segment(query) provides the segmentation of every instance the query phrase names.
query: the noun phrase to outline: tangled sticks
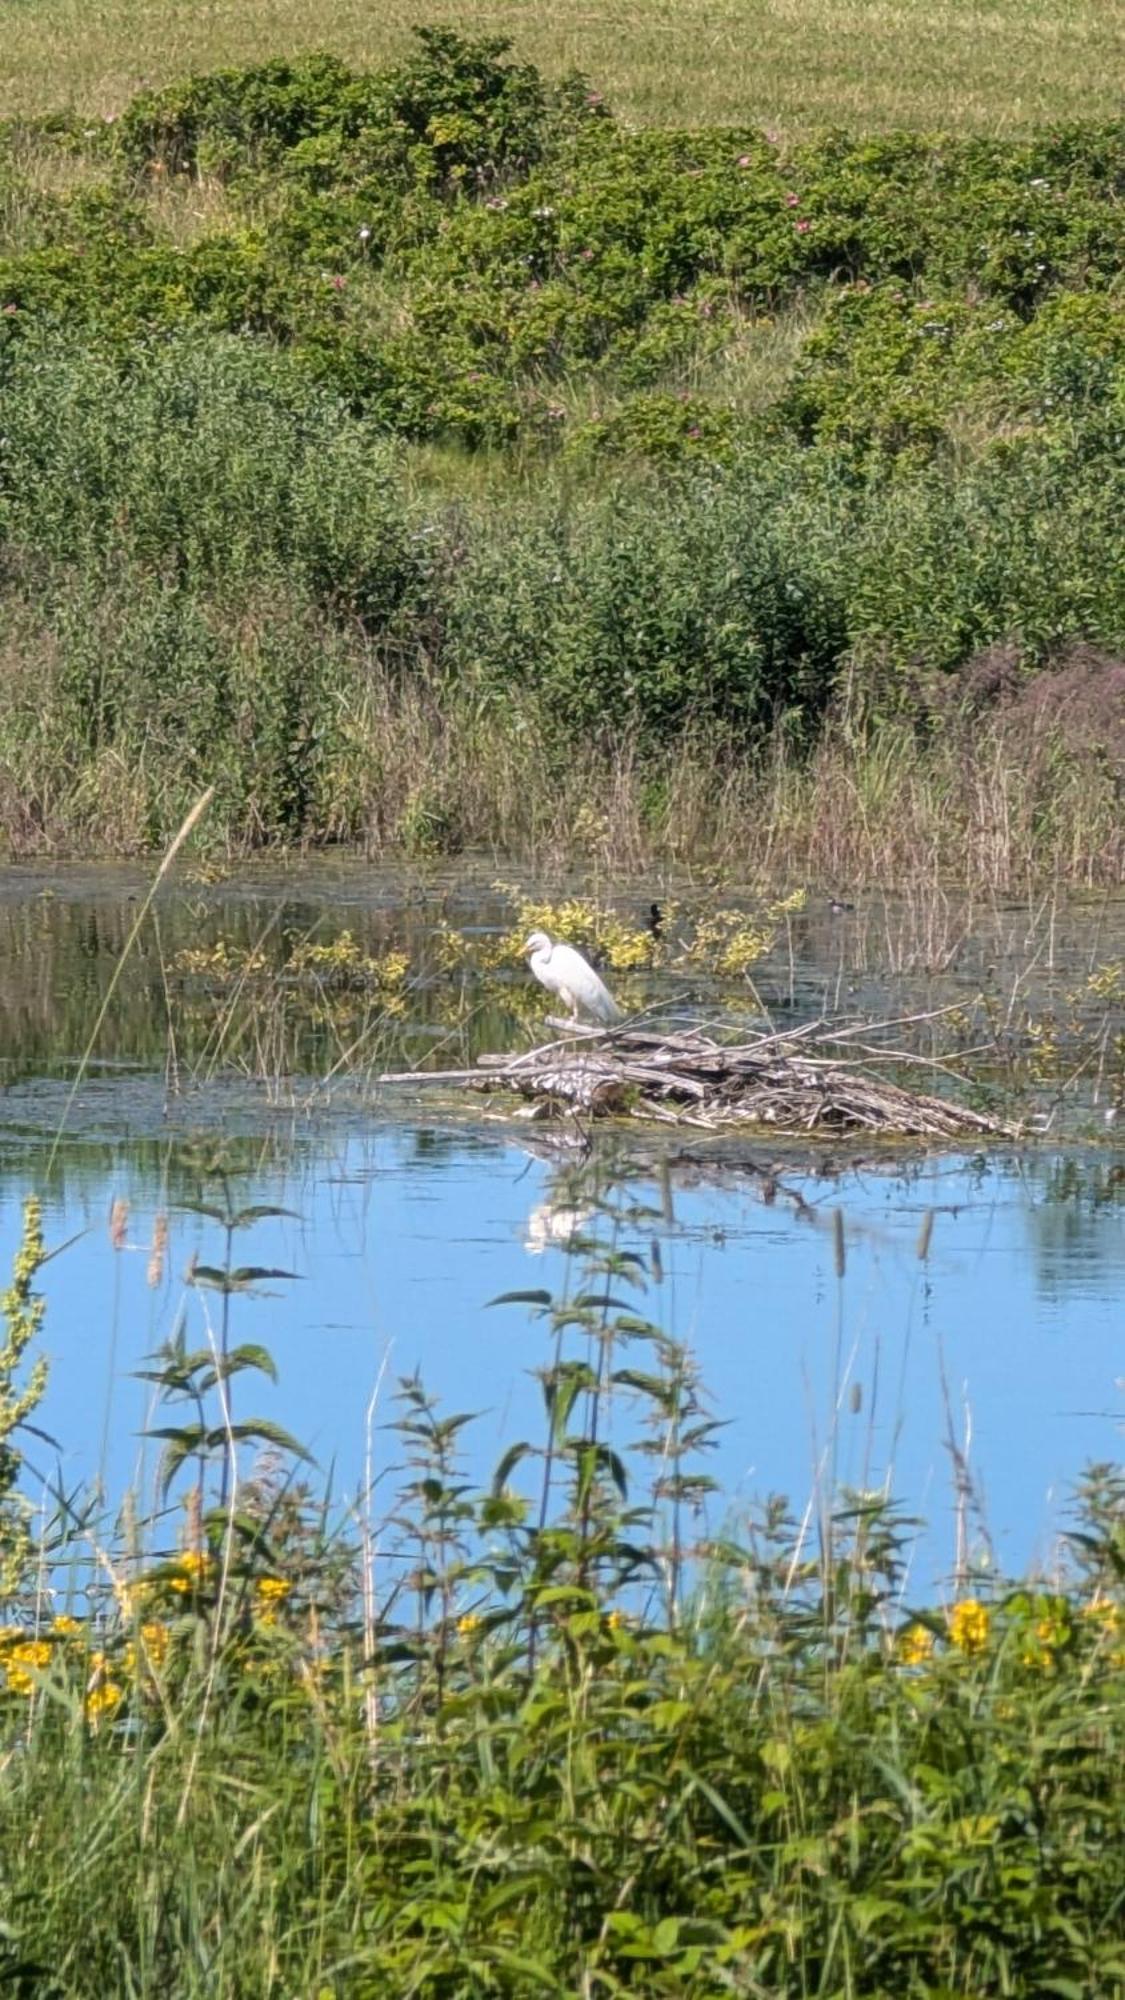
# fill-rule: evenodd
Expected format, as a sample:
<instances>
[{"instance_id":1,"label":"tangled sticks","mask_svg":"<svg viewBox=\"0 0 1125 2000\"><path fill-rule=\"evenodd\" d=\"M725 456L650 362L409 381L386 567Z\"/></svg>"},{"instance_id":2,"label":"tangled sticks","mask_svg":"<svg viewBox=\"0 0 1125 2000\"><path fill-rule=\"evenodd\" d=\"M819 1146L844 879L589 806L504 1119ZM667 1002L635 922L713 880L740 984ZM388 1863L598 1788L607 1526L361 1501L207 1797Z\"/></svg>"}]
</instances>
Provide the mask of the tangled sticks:
<instances>
[{"instance_id":1,"label":"tangled sticks","mask_svg":"<svg viewBox=\"0 0 1125 2000\"><path fill-rule=\"evenodd\" d=\"M1012 1136L1010 1126L944 1097L916 1091L879 1074L847 1052L847 1033L820 1021L789 1032L769 1032L736 1041L702 1027L633 1023L607 1032L551 1022L567 1030L564 1038L518 1054L487 1053L471 1071L416 1073L400 1081L452 1080L471 1088L514 1091L549 1114L553 1110L624 1117L713 1130L752 1125L797 1133L864 1131L895 1137L947 1138ZM906 1052L878 1049L870 1054L902 1071L920 1067L920 1059Z\"/></svg>"}]
</instances>

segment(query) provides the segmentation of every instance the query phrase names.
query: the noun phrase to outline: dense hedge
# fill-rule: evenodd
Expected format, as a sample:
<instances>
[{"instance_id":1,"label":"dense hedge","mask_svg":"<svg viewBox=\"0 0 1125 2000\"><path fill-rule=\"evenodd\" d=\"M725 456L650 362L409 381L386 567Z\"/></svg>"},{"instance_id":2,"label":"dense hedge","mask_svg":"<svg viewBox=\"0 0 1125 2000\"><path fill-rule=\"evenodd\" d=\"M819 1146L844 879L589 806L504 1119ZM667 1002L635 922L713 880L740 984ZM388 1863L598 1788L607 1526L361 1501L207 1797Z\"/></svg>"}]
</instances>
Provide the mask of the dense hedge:
<instances>
[{"instance_id":1,"label":"dense hedge","mask_svg":"<svg viewBox=\"0 0 1125 2000\"><path fill-rule=\"evenodd\" d=\"M413 58L387 73L363 77L327 55L200 78L137 99L105 140L81 142L104 157L102 185L52 197L32 194L20 245L0 261L5 336L13 342L46 325L79 327L102 348L188 324L268 334L292 346L356 405L402 435L499 442L519 434L557 438L561 419L551 385L592 367L622 394L642 394L732 341L745 318L804 301L827 314L804 357L783 417L804 439L842 435L864 446L933 450L961 408L1057 425L1073 407L1120 399L1125 326L1120 285L1125 244L1125 126L1056 129L1024 142L895 136L859 141L834 135L787 153L759 132L625 133L579 78L551 91L530 66L510 61L504 44L426 31ZM226 185L225 224L187 244L168 239L148 198L155 187L200 173ZM690 410L679 439L689 452L705 429Z\"/></svg>"},{"instance_id":2,"label":"dense hedge","mask_svg":"<svg viewBox=\"0 0 1125 2000\"><path fill-rule=\"evenodd\" d=\"M8 366L0 473L0 649L26 659L31 620L44 667L25 676L9 667L0 756L49 731L59 765L74 765L110 747L189 786L220 774L225 806L237 822L248 799L269 835L348 830L339 759L378 677L445 690L509 729L533 713L553 727L561 769L573 739L609 730L652 743L707 723L747 739L784 719L791 737L807 739L846 665L862 669L882 706L903 709L927 674L949 672L999 634L1014 637L1032 662L1085 632L1125 645L1125 577L1117 557L1125 508L1125 464L1105 413L1094 413L1066 452L1044 435L1015 440L950 476L941 464L859 478L849 454L782 443L723 465L692 464L642 480L629 472L571 493L468 508L410 498L394 445L270 344L191 334L136 347L116 362L80 349L26 346Z\"/></svg>"}]
</instances>

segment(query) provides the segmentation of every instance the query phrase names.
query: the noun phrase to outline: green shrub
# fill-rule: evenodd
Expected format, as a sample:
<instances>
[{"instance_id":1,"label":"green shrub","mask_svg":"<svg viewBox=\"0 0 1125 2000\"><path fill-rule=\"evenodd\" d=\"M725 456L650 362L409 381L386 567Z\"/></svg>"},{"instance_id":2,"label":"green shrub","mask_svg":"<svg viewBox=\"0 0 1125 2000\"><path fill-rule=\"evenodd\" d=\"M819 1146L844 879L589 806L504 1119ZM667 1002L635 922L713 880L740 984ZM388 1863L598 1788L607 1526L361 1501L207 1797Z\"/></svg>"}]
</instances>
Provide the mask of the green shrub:
<instances>
[{"instance_id":1,"label":"green shrub","mask_svg":"<svg viewBox=\"0 0 1125 2000\"><path fill-rule=\"evenodd\" d=\"M742 317L796 306L821 322L782 414L801 439L930 457L966 422L1005 424L1018 371L1006 354L1020 327L1082 295L1112 306L1125 254L1125 126L1071 128L1025 143L893 135L861 142L836 134L787 155L757 132L623 133L578 77L553 89L503 43L426 29L404 63L372 76L324 55L204 76L137 99L116 127L117 183L69 196L19 198L12 254L0 262L0 341L13 344L49 327L109 350L187 325L267 335L305 355L323 380L404 437L451 439L471 448L558 439L558 420L542 421L551 384L591 375L617 393L678 391L685 375L736 348ZM188 245L169 241L146 204L152 188L197 172L227 181L225 220ZM1080 393L1113 393L1103 341ZM735 424L717 408L713 438L721 455ZM1031 382L1014 415L1041 418ZM630 452L643 447L642 425L624 422ZM655 424L653 457L668 454L667 428ZM1071 401L1078 379L1057 364Z\"/></svg>"},{"instance_id":2,"label":"green shrub","mask_svg":"<svg viewBox=\"0 0 1125 2000\"><path fill-rule=\"evenodd\" d=\"M745 748L778 722L807 744L847 675L879 712L909 713L920 675L955 672L983 646L1010 639L1031 662L1078 638L1125 644L1119 540L1125 454L1125 125L1064 128L1027 141L830 135L788 153L758 132L626 133L579 77L552 87L499 42L428 30L391 70L367 76L326 55L204 76L139 98L114 128L0 131L0 611L15 656L33 614L54 676L53 714L16 702L0 725L15 770L51 768L92 789L107 754L142 772L144 838L154 837L186 783L218 769L226 822L253 836L354 829L362 820L345 722L364 710L372 670L518 729L550 729L560 771L580 743L626 731L653 752L698 729ZM393 439L513 456L513 504L425 503ZM454 842L462 828L427 772L386 809L418 845ZM797 357L759 389L744 339L747 315L783 316L777 352ZM94 182L47 194L33 172L34 146L91 175ZM195 174L224 183L200 220L183 186Z\"/></svg>"},{"instance_id":3,"label":"green shrub","mask_svg":"<svg viewBox=\"0 0 1125 2000\"><path fill-rule=\"evenodd\" d=\"M402 504L392 448L374 428L354 418L292 358L259 342L196 338L136 347L122 366L58 345L18 355L6 373L4 434L0 442L0 535L23 548L78 562L88 573L113 572L122 557L149 565L166 582L239 586L260 577L309 593L313 599L376 630L388 625L425 576L426 563Z\"/></svg>"},{"instance_id":4,"label":"green shrub","mask_svg":"<svg viewBox=\"0 0 1125 2000\"><path fill-rule=\"evenodd\" d=\"M221 174L275 168L284 161L288 172L316 186L331 178L392 176L401 186L416 179L453 188L470 176L476 185L528 167L560 131L596 113L579 78L550 91L533 65L506 61L511 45L505 38L469 38L443 27L415 30L416 48L404 62L381 74L358 74L327 52L202 76L136 98L117 126L117 146L122 161L136 173L158 163L167 171Z\"/></svg>"}]
</instances>

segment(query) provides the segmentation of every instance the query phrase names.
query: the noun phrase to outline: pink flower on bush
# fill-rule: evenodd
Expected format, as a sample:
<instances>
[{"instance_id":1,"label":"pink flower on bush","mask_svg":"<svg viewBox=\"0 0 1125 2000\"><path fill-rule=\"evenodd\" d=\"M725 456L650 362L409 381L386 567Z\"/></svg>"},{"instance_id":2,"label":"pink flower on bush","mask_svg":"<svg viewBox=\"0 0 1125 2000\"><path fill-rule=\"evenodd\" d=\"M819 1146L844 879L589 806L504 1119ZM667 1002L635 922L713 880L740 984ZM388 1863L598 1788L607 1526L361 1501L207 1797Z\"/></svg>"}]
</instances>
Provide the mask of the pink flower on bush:
<instances>
[{"instance_id":1,"label":"pink flower on bush","mask_svg":"<svg viewBox=\"0 0 1125 2000\"><path fill-rule=\"evenodd\" d=\"M791 208L799 205L799 195L793 191L787 191L785 198L787 206Z\"/></svg>"},{"instance_id":2,"label":"pink flower on bush","mask_svg":"<svg viewBox=\"0 0 1125 2000\"><path fill-rule=\"evenodd\" d=\"M737 164L740 169L745 169L751 167L753 163L752 156L748 154L744 154L738 157Z\"/></svg>"},{"instance_id":3,"label":"pink flower on bush","mask_svg":"<svg viewBox=\"0 0 1125 2000\"><path fill-rule=\"evenodd\" d=\"M795 223L795 229L797 233L807 233L811 227L810 221L806 219L798 219Z\"/></svg>"}]
</instances>

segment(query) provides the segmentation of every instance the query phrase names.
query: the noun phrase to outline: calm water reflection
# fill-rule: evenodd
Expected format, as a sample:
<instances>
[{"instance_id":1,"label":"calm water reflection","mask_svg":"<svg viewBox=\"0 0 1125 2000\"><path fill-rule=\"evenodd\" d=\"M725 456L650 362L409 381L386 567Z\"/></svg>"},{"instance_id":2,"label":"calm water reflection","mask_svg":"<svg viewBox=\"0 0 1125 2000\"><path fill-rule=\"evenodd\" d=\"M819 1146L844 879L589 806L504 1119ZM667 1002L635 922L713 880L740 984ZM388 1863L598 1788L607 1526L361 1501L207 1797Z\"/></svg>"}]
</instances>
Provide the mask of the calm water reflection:
<instances>
[{"instance_id":1,"label":"calm water reflection","mask_svg":"<svg viewBox=\"0 0 1125 2000\"><path fill-rule=\"evenodd\" d=\"M130 970L49 1173L48 1162L78 1055L133 917L125 878L38 880L25 874L0 884L4 1093L0 1103L0 1266L8 1267L26 1189L44 1191L50 1240L83 1233L43 1274L52 1375L42 1422L59 1442L67 1485L95 1476L106 1425L110 1492L154 1471L141 1443L147 1393L131 1373L185 1312L200 1334L204 1299L182 1283L189 1257L219 1261L217 1231L176 1205L205 1193L200 1160L217 1145L246 1199L291 1207L299 1219L265 1222L239 1246L240 1257L301 1274L271 1297L236 1301L237 1333L273 1348L281 1383L253 1387L253 1407L299 1434L344 1489L359 1479L366 1404L386 1363L380 1418L391 1416L394 1379L418 1368L448 1408L480 1411L467 1450L482 1477L508 1442L542 1430L534 1368L543 1357L543 1330L518 1309L489 1310L487 1300L505 1290L567 1283L566 1241L582 1217L563 1196L546 1140L522 1140L502 1118L476 1127L414 1105L401 1121L356 1089L265 1088L256 1077L198 1079L177 1096L168 1073L168 1014L177 1017L179 1060L191 1058L191 1012L166 985L171 953L199 934L290 939L325 921L352 925L372 949L412 936L420 953L436 908L463 922L499 922L501 913L479 881L380 882L349 864L307 882L257 882L172 896ZM1070 1486L1087 1460L1119 1455L1125 1285L1125 1153L1075 1147L1066 1152L843 1166L830 1174L790 1157L775 1197L723 1150L671 1172L672 1212L638 1230L638 1248L659 1236L665 1276L646 1308L695 1350L723 1429L712 1472L723 1484L713 1519L773 1490L806 1500L838 1406L840 1477L872 1486L885 1479L929 1523L922 1561L939 1570L952 1553L952 1482L945 1440L947 1403L960 1434L971 1412L972 1454L998 1559L1005 1568L1048 1556ZM865 932L845 937L818 908L771 972L774 999L815 1006L833 983L886 1012L909 999L943 999L957 971L896 986ZM158 1285L147 1282L154 1217L170 1212L170 1251ZM115 1197L129 1201L128 1247L112 1249L105 1220ZM654 1155L637 1163L636 1198L662 1207ZM846 1214L847 1269L837 1280L830 1222L835 1207ZM920 1221L936 1212L928 1261L916 1256ZM979 937L963 949L975 977L987 955ZM1090 939L1048 976L1066 982ZM633 1424L623 1404L613 1419L624 1442ZM424 1026L426 984L415 1001Z\"/></svg>"},{"instance_id":2,"label":"calm water reflection","mask_svg":"<svg viewBox=\"0 0 1125 2000\"><path fill-rule=\"evenodd\" d=\"M674 1186L674 1222L656 1222L666 1276L648 1308L696 1351L723 1429L714 1471L732 1505L778 1490L803 1503L830 1430L837 1337L843 1358L838 1464L843 1479L869 1485L888 1477L903 1500L930 1520L926 1561L940 1567L951 1551L951 1475L943 1439L947 1393L960 1431L967 1407L990 1532L1003 1565L1047 1554L1065 1490L1088 1458L1116 1455L1125 1259L1121 1180L1107 1188L1110 1168L942 1160L901 1173L855 1169L832 1181L793 1170L782 1180L807 1206L763 1200L733 1169L694 1187ZM386 1128L311 1138L282 1160L280 1148L261 1148L243 1182L247 1198L293 1207L300 1219L263 1222L239 1254L301 1274L274 1296L236 1302L237 1332L272 1346L282 1379L253 1389L255 1409L295 1430L346 1487L360 1476L365 1404L386 1357L385 1417L394 1379L417 1368L449 1408L480 1411L468 1452L480 1476L515 1436L539 1435L538 1393L530 1372L543 1355L543 1333L520 1309L489 1310L486 1301L503 1290L567 1282L565 1242L578 1217L554 1198L552 1166L504 1141L455 1130ZM190 1255L216 1262L221 1250L214 1227L173 1209L167 1271L154 1289L145 1275L155 1214L166 1197L124 1151L59 1189L48 1209L51 1237L87 1232L47 1269L47 1344L55 1359L43 1422L62 1445L67 1484L93 1476L108 1402L113 1491L143 1469L144 1391L129 1375L184 1311L200 1336L204 1301L181 1282ZM105 1227L110 1198L129 1200L128 1248L114 1252ZM839 1205L846 1215L847 1269L842 1284L835 1275L830 1211ZM1 1209L0 1256L6 1263L18 1232L18 1203L11 1187ZM937 1211L927 1265L915 1255L921 1218ZM659 1207L658 1187L639 1178L635 1192ZM623 1440L633 1429L624 1408L617 1418Z\"/></svg>"}]
</instances>

